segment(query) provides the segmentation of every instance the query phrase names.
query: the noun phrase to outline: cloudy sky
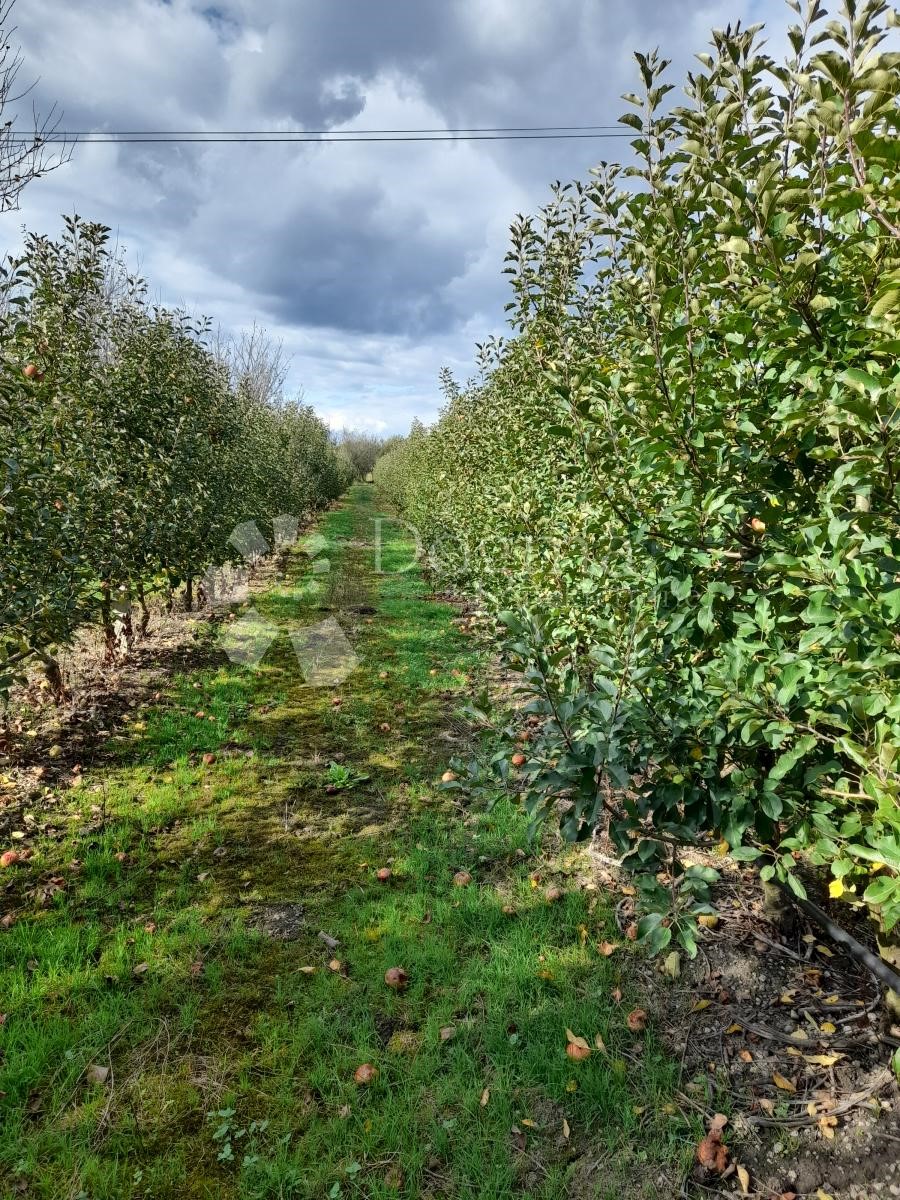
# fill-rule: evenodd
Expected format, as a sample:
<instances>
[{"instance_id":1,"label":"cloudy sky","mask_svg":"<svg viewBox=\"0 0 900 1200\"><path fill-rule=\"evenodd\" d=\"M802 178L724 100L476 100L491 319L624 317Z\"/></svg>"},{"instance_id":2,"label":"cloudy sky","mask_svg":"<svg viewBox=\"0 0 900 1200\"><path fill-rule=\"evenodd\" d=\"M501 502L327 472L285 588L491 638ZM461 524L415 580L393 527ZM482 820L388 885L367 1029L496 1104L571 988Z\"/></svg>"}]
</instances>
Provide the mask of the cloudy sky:
<instances>
[{"instance_id":1,"label":"cloudy sky","mask_svg":"<svg viewBox=\"0 0 900 1200\"><path fill-rule=\"evenodd\" d=\"M624 155L628 142L575 140L436 144L159 146L99 145L78 147L70 164L27 189L21 212L1 216L0 250L12 250L23 228L55 233L62 212L109 224L163 301L206 313L231 330L259 323L284 342L292 358L291 380L332 424L404 432L413 416L432 419L439 405L436 373L446 363L463 379L471 373L474 343L503 328L506 287L501 271L510 220L543 204L551 180L584 177L595 162ZM21 77L41 77L33 97L41 107L58 102L68 130L366 129L610 124L625 108L618 96L635 85L631 51L659 46L674 61L672 81L680 80L712 28L737 19L772 21L773 39L781 42L788 12L782 0L214 0L19 0L14 14L26 63Z\"/></svg>"}]
</instances>

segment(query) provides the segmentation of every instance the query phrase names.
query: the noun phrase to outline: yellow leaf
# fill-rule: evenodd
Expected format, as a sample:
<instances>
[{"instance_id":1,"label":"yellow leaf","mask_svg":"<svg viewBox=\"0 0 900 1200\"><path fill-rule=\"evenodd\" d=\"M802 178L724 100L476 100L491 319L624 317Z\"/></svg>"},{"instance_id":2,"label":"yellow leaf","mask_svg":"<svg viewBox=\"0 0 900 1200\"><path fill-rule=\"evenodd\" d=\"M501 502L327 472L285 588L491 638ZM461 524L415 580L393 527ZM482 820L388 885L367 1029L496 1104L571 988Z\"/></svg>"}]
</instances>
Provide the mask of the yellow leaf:
<instances>
[{"instance_id":1,"label":"yellow leaf","mask_svg":"<svg viewBox=\"0 0 900 1200\"><path fill-rule=\"evenodd\" d=\"M741 1032L743 1028L742 1024L734 1023L726 1029L725 1033L729 1035Z\"/></svg>"},{"instance_id":2,"label":"yellow leaf","mask_svg":"<svg viewBox=\"0 0 900 1200\"><path fill-rule=\"evenodd\" d=\"M829 949L823 945L817 943L816 948L819 952L830 958L834 957L834 953Z\"/></svg>"},{"instance_id":3,"label":"yellow leaf","mask_svg":"<svg viewBox=\"0 0 900 1200\"><path fill-rule=\"evenodd\" d=\"M833 1005L839 1003L839 996L835 994L825 998L824 1003L829 1005Z\"/></svg>"},{"instance_id":4,"label":"yellow leaf","mask_svg":"<svg viewBox=\"0 0 900 1200\"><path fill-rule=\"evenodd\" d=\"M846 1056L840 1053L834 1053L832 1054L824 1054L808 1055L804 1056L807 1062L826 1067L830 1067Z\"/></svg>"},{"instance_id":5,"label":"yellow leaf","mask_svg":"<svg viewBox=\"0 0 900 1200\"><path fill-rule=\"evenodd\" d=\"M577 1046L583 1049L590 1049L588 1042L582 1037L575 1035L568 1027L566 1030L566 1037L568 1042Z\"/></svg>"},{"instance_id":6,"label":"yellow leaf","mask_svg":"<svg viewBox=\"0 0 900 1200\"><path fill-rule=\"evenodd\" d=\"M833 1140L834 1136L834 1126L836 1123L836 1118L823 1117L818 1122L819 1128L823 1136L829 1140Z\"/></svg>"},{"instance_id":7,"label":"yellow leaf","mask_svg":"<svg viewBox=\"0 0 900 1200\"><path fill-rule=\"evenodd\" d=\"M489 1102L490 1098L490 1090L487 1088L485 1088L482 1093L480 1099L480 1107L486 1107Z\"/></svg>"},{"instance_id":8,"label":"yellow leaf","mask_svg":"<svg viewBox=\"0 0 900 1200\"><path fill-rule=\"evenodd\" d=\"M840 879L834 879L829 885L829 896L835 899L840 898L844 891L843 881Z\"/></svg>"},{"instance_id":9,"label":"yellow leaf","mask_svg":"<svg viewBox=\"0 0 900 1200\"><path fill-rule=\"evenodd\" d=\"M745 1048L739 1052L739 1057L743 1062L748 1063L753 1062L753 1055L749 1050Z\"/></svg>"},{"instance_id":10,"label":"yellow leaf","mask_svg":"<svg viewBox=\"0 0 900 1200\"><path fill-rule=\"evenodd\" d=\"M567 1083L565 1088L566 1092L571 1093L577 1092L578 1085L576 1079L570 1079Z\"/></svg>"},{"instance_id":11,"label":"yellow leaf","mask_svg":"<svg viewBox=\"0 0 900 1200\"><path fill-rule=\"evenodd\" d=\"M691 1012L700 1012L710 1007L712 1001L709 999L700 999L692 1007Z\"/></svg>"},{"instance_id":12,"label":"yellow leaf","mask_svg":"<svg viewBox=\"0 0 900 1200\"><path fill-rule=\"evenodd\" d=\"M568 1140L570 1136L570 1127L568 1122L564 1117L562 1124L562 1131L564 1139Z\"/></svg>"},{"instance_id":13,"label":"yellow leaf","mask_svg":"<svg viewBox=\"0 0 900 1200\"><path fill-rule=\"evenodd\" d=\"M791 1039L795 1041L805 1041L809 1040L809 1036L806 1031L800 1028L796 1028L790 1035Z\"/></svg>"},{"instance_id":14,"label":"yellow leaf","mask_svg":"<svg viewBox=\"0 0 900 1200\"><path fill-rule=\"evenodd\" d=\"M779 1089L792 1093L796 1091L795 1085L778 1072L774 1072L772 1077L775 1084Z\"/></svg>"},{"instance_id":15,"label":"yellow leaf","mask_svg":"<svg viewBox=\"0 0 900 1200\"><path fill-rule=\"evenodd\" d=\"M636 896L636 890L632 885L627 885L620 889L621 893L626 896Z\"/></svg>"},{"instance_id":16,"label":"yellow leaf","mask_svg":"<svg viewBox=\"0 0 900 1200\"><path fill-rule=\"evenodd\" d=\"M594 1039L594 1043L596 1048L601 1051L605 1051L606 1049L604 1041L601 1035L597 1033Z\"/></svg>"},{"instance_id":17,"label":"yellow leaf","mask_svg":"<svg viewBox=\"0 0 900 1200\"><path fill-rule=\"evenodd\" d=\"M786 1048L786 1052L789 1056L798 1057L802 1057L802 1053L797 1047L791 1046Z\"/></svg>"},{"instance_id":18,"label":"yellow leaf","mask_svg":"<svg viewBox=\"0 0 900 1200\"><path fill-rule=\"evenodd\" d=\"M820 1032L830 1035L836 1033L836 1026L830 1022L823 1022L820 1028Z\"/></svg>"},{"instance_id":19,"label":"yellow leaf","mask_svg":"<svg viewBox=\"0 0 900 1200\"><path fill-rule=\"evenodd\" d=\"M748 1195L750 1190L750 1175L747 1169L741 1165L737 1165L736 1169L741 1188L742 1194Z\"/></svg>"},{"instance_id":20,"label":"yellow leaf","mask_svg":"<svg viewBox=\"0 0 900 1200\"><path fill-rule=\"evenodd\" d=\"M522 1119L520 1122L521 1125L531 1128L537 1128L536 1122L531 1119Z\"/></svg>"},{"instance_id":21,"label":"yellow leaf","mask_svg":"<svg viewBox=\"0 0 900 1200\"><path fill-rule=\"evenodd\" d=\"M817 1189L816 1196L817 1200L834 1200L834 1197L827 1193L821 1189Z\"/></svg>"},{"instance_id":22,"label":"yellow leaf","mask_svg":"<svg viewBox=\"0 0 900 1200\"><path fill-rule=\"evenodd\" d=\"M796 992L792 991L785 991L780 997L780 1003L787 1005L793 1004Z\"/></svg>"}]
</instances>

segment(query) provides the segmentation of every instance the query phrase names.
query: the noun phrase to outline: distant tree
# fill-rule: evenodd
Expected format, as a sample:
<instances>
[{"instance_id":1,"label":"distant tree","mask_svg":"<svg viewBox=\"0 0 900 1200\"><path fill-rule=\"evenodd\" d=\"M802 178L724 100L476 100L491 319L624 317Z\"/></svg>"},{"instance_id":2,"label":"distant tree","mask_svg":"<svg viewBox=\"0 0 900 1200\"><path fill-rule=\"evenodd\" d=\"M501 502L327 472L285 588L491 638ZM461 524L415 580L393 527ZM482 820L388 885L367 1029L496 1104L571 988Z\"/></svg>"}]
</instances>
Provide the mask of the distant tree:
<instances>
[{"instance_id":1,"label":"distant tree","mask_svg":"<svg viewBox=\"0 0 900 1200\"><path fill-rule=\"evenodd\" d=\"M251 329L245 330L238 336L225 333L220 329L213 340L212 353L224 364L234 390L243 392L251 399L262 404L277 404L283 401L285 384L290 366L290 359L286 353L282 342L274 340L262 326L254 323Z\"/></svg>"},{"instance_id":2,"label":"distant tree","mask_svg":"<svg viewBox=\"0 0 900 1200\"><path fill-rule=\"evenodd\" d=\"M60 117L55 105L42 117L34 107L27 129L18 126L18 116L11 110L33 89L33 83L21 91L17 90L17 78L24 61L20 49L12 47L15 28L11 23L15 0L0 1L0 211L18 210L21 193L29 182L64 164L71 156L71 148L57 136Z\"/></svg>"},{"instance_id":3,"label":"distant tree","mask_svg":"<svg viewBox=\"0 0 900 1200\"><path fill-rule=\"evenodd\" d=\"M351 465L357 478L364 478L372 471L376 461L386 452L393 438L386 438L364 431L344 428L339 436L339 445L344 455Z\"/></svg>"}]
</instances>

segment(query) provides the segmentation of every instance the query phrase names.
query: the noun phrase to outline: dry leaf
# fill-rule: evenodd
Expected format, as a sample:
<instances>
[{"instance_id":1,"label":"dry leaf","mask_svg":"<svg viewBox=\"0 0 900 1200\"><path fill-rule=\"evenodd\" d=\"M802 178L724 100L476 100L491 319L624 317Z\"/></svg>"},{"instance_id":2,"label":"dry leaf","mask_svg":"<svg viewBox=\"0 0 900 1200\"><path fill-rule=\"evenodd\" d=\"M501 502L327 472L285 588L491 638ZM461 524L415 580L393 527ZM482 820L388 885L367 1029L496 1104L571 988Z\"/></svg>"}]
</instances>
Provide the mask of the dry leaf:
<instances>
[{"instance_id":1,"label":"dry leaf","mask_svg":"<svg viewBox=\"0 0 900 1200\"><path fill-rule=\"evenodd\" d=\"M590 1050L590 1047L588 1043L585 1039L574 1034L571 1030L567 1028L566 1033L567 1042L585 1050Z\"/></svg>"},{"instance_id":2,"label":"dry leaf","mask_svg":"<svg viewBox=\"0 0 900 1200\"><path fill-rule=\"evenodd\" d=\"M594 1044L597 1049L601 1051L605 1051L606 1049L604 1041L601 1035L597 1032L594 1039Z\"/></svg>"},{"instance_id":3,"label":"dry leaf","mask_svg":"<svg viewBox=\"0 0 900 1200\"><path fill-rule=\"evenodd\" d=\"M607 941L604 941L598 944L598 951L605 957L610 957L618 948L618 944Z\"/></svg>"},{"instance_id":4,"label":"dry leaf","mask_svg":"<svg viewBox=\"0 0 900 1200\"><path fill-rule=\"evenodd\" d=\"M816 1196L817 1200L834 1200L834 1197L827 1193L821 1189L817 1189Z\"/></svg>"},{"instance_id":5,"label":"dry leaf","mask_svg":"<svg viewBox=\"0 0 900 1200\"><path fill-rule=\"evenodd\" d=\"M796 1091L796 1087L793 1083L778 1072L774 1072L772 1078L776 1086L780 1089L792 1093Z\"/></svg>"},{"instance_id":6,"label":"dry leaf","mask_svg":"<svg viewBox=\"0 0 900 1200\"><path fill-rule=\"evenodd\" d=\"M316 970L316 966L306 965L299 968L300 973L310 975L315 974Z\"/></svg>"},{"instance_id":7,"label":"dry leaf","mask_svg":"<svg viewBox=\"0 0 900 1200\"><path fill-rule=\"evenodd\" d=\"M837 1124L837 1120L834 1116L823 1115L818 1122L818 1126L823 1136L829 1140L833 1140L834 1136L834 1129Z\"/></svg>"},{"instance_id":8,"label":"dry leaf","mask_svg":"<svg viewBox=\"0 0 900 1200\"><path fill-rule=\"evenodd\" d=\"M759 1106L762 1110L770 1115L774 1114L775 1105L772 1099L765 1097L760 1097L757 1102Z\"/></svg>"},{"instance_id":9,"label":"dry leaf","mask_svg":"<svg viewBox=\"0 0 900 1200\"><path fill-rule=\"evenodd\" d=\"M455 1026L451 1025L440 1028L440 1038L441 1042L445 1042L451 1040L455 1037L457 1031Z\"/></svg>"},{"instance_id":10,"label":"dry leaf","mask_svg":"<svg viewBox=\"0 0 900 1200\"><path fill-rule=\"evenodd\" d=\"M531 1119L522 1119L519 1124L529 1128L537 1128L536 1122Z\"/></svg>"},{"instance_id":11,"label":"dry leaf","mask_svg":"<svg viewBox=\"0 0 900 1200\"><path fill-rule=\"evenodd\" d=\"M833 1023L825 1021L820 1027L821 1032L827 1035L833 1035L836 1031L836 1027Z\"/></svg>"},{"instance_id":12,"label":"dry leaf","mask_svg":"<svg viewBox=\"0 0 900 1200\"><path fill-rule=\"evenodd\" d=\"M750 1191L750 1175L747 1169L743 1166L737 1164L736 1169L741 1188L742 1194L748 1195Z\"/></svg>"},{"instance_id":13,"label":"dry leaf","mask_svg":"<svg viewBox=\"0 0 900 1200\"><path fill-rule=\"evenodd\" d=\"M806 1031L801 1028L796 1028L790 1035L791 1039L795 1041L809 1041L809 1036Z\"/></svg>"},{"instance_id":14,"label":"dry leaf","mask_svg":"<svg viewBox=\"0 0 900 1200\"><path fill-rule=\"evenodd\" d=\"M564 1117L562 1124L562 1132L564 1139L568 1140L570 1136L570 1127L568 1122Z\"/></svg>"},{"instance_id":15,"label":"dry leaf","mask_svg":"<svg viewBox=\"0 0 900 1200\"><path fill-rule=\"evenodd\" d=\"M710 999L702 999L695 1002L691 1009L692 1012L699 1012L703 1011L711 1006L712 1002Z\"/></svg>"},{"instance_id":16,"label":"dry leaf","mask_svg":"<svg viewBox=\"0 0 900 1200\"><path fill-rule=\"evenodd\" d=\"M753 1055L748 1049L744 1048L739 1053L739 1057L744 1063L749 1063L753 1061Z\"/></svg>"},{"instance_id":17,"label":"dry leaf","mask_svg":"<svg viewBox=\"0 0 900 1200\"><path fill-rule=\"evenodd\" d=\"M825 1067L831 1067L846 1055L839 1053L827 1054L808 1055L804 1056L807 1062Z\"/></svg>"},{"instance_id":18,"label":"dry leaf","mask_svg":"<svg viewBox=\"0 0 900 1200\"><path fill-rule=\"evenodd\" d=\"M741 1032L743 1028L742 1024L734 1023L725 1030L726 1035L729 1035Z\"/></svg>"},{"instance_id":19,"label":"dry leaf","mask_svg":"<svg viewBox=\"0 0 900 1200\"><path fill-rule=\"evenodd\" d=\"M480 1107L486 1107L489 1102L490 1098L490 1090L487 1088L485 1088L482 1093L480 1099Z\"/></svg>"},{"instance_id":20,"label":"dry leaf","mask_svg":"<svg viewBox=\"0 0 900 1200\"><path fill-rule=\"evenodd\" d=\"M110 1068L99 1064L92 1064L87 1068L86 1077L89 1082L102 1084L105 1083L110 1073Z\"/></svg>"},{"instance_id":21,"label":"dry leaf","mask_svg":"<svg viewBox=\"0 0 900 1200\"><path fill-rule=\"evenodd\" d=\"M829 958L834 957L834 952L829 949L823 945L816 943L816 950L824 955Z\"/></svg>"},{"instance_id":22,"label":"dry leaf","mask_svg":"<svg viewBox=\"0 0 900 1200\"><path fill-rule=\"evenodd\" d=\"M145 974L149 971L149 965L146 961L134 966L132 974L137 977L143 976Z\"/></svg>"}]
</instances>

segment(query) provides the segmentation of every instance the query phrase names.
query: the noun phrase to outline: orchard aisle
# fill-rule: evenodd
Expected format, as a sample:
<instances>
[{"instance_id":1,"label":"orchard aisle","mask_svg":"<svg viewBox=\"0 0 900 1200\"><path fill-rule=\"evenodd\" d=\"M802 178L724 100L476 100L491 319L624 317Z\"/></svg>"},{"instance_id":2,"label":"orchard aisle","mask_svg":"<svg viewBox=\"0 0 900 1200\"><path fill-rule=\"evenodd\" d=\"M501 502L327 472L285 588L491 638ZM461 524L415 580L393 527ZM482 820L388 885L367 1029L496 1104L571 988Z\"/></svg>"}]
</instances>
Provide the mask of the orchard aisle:
<instances>
[{"instance_id":1,"label":"orchard aisle","mask_svg":"<svg viewBox=\"0 0 900 1200\"><path fill-rule=\"evenodd\" d=\"M2 1053L0 1060L0 1149L7 1195L51 1198L338 1197L653 1197L676 1194L698 1130L671 1105L677 1073L648 1030L629 1030L626 1016L641 1000L630 991L627 955L603 956L597 944L616 935L606 899L575 884L579 859L532 857L523 820L511 805L465 810L439 791L437 780L467 727L454 713L489 665L448 604L430 599L401 526L383 522L381 574L375 570L373 489L359 484L289 563L286 576L253 602L263 625L283 631L256 672L225 663L174 679L167 699L137 715L114 751L38 820L28 841L34 857L2 877L9 928L0 934ZM306 687L294 656L303 628L337 621L359 662L337 688ZM567 1028L591 1048L567 1052Z\"/></svg>"}]
</instances>

